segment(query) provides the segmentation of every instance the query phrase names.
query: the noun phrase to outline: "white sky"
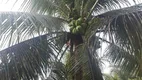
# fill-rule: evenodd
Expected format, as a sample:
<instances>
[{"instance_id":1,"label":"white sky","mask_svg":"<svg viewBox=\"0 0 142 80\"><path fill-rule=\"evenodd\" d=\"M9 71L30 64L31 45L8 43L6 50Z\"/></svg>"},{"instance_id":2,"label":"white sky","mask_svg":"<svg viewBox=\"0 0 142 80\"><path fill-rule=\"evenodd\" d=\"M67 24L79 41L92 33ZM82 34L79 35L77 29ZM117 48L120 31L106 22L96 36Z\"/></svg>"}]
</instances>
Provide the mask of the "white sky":
<instances>
[{"instance_id":1,"label":"white sky","mask_svg":"<svg viewBox=\"0 0 142 80\"><path fill-rule=\"evenodd\" d=\"M23 1L25 0L0 0L0 11L13 11L14 13L15 11L20 11L18 10L19 6L22 4ZM137 2L136 2L138 4L138 3L142 3L142 0L137 0ZM133 6L134 5L133 0L129 0ZM123 5L125 7L125 5ZM128 6L126 5L126 6ZM28 1L28 0L27 0ZM16 4L15 4L16 3Z\"/></svg>"},{"instance_id":2,"label":"white sky","mask_svg":"<svg viewBox=\"0 0 142 80\"><path fill-rule=\"evenodd\" d=\"M18 9L24 0L0 0L0 11L3 11L1 12L6 11L11 11L15 12L16 11L20 11Z\"/></svg>"}]
</instances>

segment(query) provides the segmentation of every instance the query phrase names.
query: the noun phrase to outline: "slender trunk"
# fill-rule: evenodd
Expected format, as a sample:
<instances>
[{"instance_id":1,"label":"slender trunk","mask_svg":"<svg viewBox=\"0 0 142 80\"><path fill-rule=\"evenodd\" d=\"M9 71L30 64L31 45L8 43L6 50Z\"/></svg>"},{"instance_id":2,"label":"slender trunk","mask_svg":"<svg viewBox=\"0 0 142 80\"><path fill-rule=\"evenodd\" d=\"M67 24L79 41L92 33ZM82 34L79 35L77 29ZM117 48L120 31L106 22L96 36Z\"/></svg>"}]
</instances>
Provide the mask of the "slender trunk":
<instances>
[{"instance_id":1,"label":"slender trunk","mask_svg":"<svg viewBox=\"0 0 142 80\"><path fill-rule=\"evenodd\" d=\"M75 56L74 55L73 48L73 42L74 41L70 40L70 46L71 44L70 51L71 57ZM72 80L75 80L74 72L75 72L73 68L72 75ZM74 66L74 59L72 59L71 62L72 62L72 66Z\"/></svg>"},{"instance_id":2,"label":"slender trunk","mask_svg":"<svg viewBox=\"0 0 142 80\"><path fill-rule=\"evenodd\" d=\"M71 54L71 57L74 57L72 61L72 66L75 66L77 63L78 65L74 68L72 76L72 80L82 80L83 76L83 74L82 67L80 63L78 64L78 61L79 55L77 51L77 46L81 44L82 42L83 44L83 42L82 38L80 34L74 35L76 34L71 34L71 42L70 40L71 46L70 50Z\"/></svg>"},{"instance_id":3,"label":"slender trunk","mask_svg":"<svg viewBox=\"0 0 142 80\"><path fill-rule=\"evenodd\" d=\"M72 63L72 67L73 66L77 65L76 66L74 70L73 69L72 80L83 80L83 69L82 71L83 65L82 67L81 63L78 62L79 59L78 46L83 43L83 40L81 35L77 35L71 34L71 42L70 40L71 48L70 46L71 57L73 57ZM98 61L91 56L89 52L88 55L87 55L89 59L89 62L92 75L92 80L103 80L102 74L98 64Z\"/></svg>"},{"instance_id":4,"label":"slender trunk","mask_svg":"<svg viewBox=\"0 0 142 80\"><path fill-rule=\"evenodd\" d=\"M78 52L78 48L76 47L80 44L75 44L75 52L74 50L75 56L74 55L75 59L75 64L77 64L76 69L75 76L75 80L82 80L83 78L83 72L81 63L79 62L79 58L80 54Z\"/></svg>"},{"instance_id":5,"label":"slender trunk","mask_svg":"<svg viewBox=\"0 0 142 80\"><path fill-rule=\"evenodd\" d=\"M71 57L73 57L72 61L72 66L75 68L73 69L72 80L82 80L83 77L83 71L82 71L82 67L81 64L78 62L79 55L75 48L75 51L74 50ZM75 46L75 45L74 45ZM75 67L74 67L75 66Z\"/></svg>"}]
</instances>

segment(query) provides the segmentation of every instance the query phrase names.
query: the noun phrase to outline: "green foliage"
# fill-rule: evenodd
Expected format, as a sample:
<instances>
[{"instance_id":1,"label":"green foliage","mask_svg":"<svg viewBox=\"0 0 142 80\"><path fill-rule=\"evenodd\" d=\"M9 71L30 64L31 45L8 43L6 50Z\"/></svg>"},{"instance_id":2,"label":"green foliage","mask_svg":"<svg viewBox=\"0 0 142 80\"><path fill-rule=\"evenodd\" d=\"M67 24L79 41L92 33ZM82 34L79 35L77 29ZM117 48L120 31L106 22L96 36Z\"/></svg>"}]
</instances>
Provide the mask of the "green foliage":
<instances>
[{"instance_id":1,"label":"green foliage","mask_svg":"<svg viewBox=\"0 0 142 80\"><path fill-rule=\"evenodd\" d=\"M121 77L124 76L122 77L128 76L124 74L122 76L119 74L115 73L112 74L103 74L105 80L142 80L142 78L140 77L131 77L131 76L124 79L124 78Z\"/></svg>"},{"instance_id":2,"label":"green foliage","mask_svg":"<svg viewBox=\"0 0 142 80\"><path fill-rule=\"evenodd\" d=\"M141 4L135 4L135 6L130 7L130 0L24 0L19 10L24 12L1 12L0 17L0 49L1 47L0 56L0 75L1 80L28 80L37 79L37 76L41 76L46 79L47 77L56 80L64 80L71 79L73 74L76 75L76 72L78 72L78 68L82 68L84 80L103 80L102 77L101 71L99 67L99 55L96 50L101 46L96 46L103 42L107 42L109 44L108 49L106 52L109 53L109 59L118 66L121 66L122 70L129 73L130 76L142 76L141 53L142 55L142 27L141 29L142 22L141 15L142 17L141 9ZM83 38L80 45L76 45L75 43L79 43L78 37L74 38L74 43L71 42L70 48L70 52L76 53L76 57L75 55L71 57L71 60L69 59L65 65L61 63L59 58L63 59L62 57L67 49L64 49L66 45L67 39L69 43L71 38L68 40L66 29L68 23L70 27L70 33L76 34L80 34L80 37ZM118 80L118 75L112 77L112 79ZM108 37L103 37L97 34L104 34ZM117 9L122 7L122 5L127 7L122 9ZM141 0L132 0L136 3ZM100 43L97 39L101 39L103 41ZM51 72L49 76L45 75L50 72ZM96 40L96 34L98 37ZM16 0L17 2L20 0ZM73 63L69 63L72 61Z\"/></svg>"},{"instance_id":3,"label":"green foliage","mask_svg":"<svg viewBox=\"0 0 142 80\"><path fill-rule=\"evenodd\" d=\"M65 62L65 67L68 73L67 72L68 80L72 80L72 77L75 75L74 72L75 69L75 73L78 69L78 65L80 64L76 64L75 59L75 57L77 57L77 63L80 63L82 66L81 65L82 69L83 73L82 71L83 75L83 77L82 75L83 80L90 80L91 79L91 75L88 64L88 57L84 55L83 51L79 51L83 48L81 47L77 49L78 53L78 56L71 56L71 55L72 54L68 53L64 56L66 56L65 59L66 57ZM81 44L80 46L82 46Z\"/></svg>"},{"instance_id":4,"label":"green foliage","mask_svg":"<svg viewBox=\"0 0 142 80\"><path fill-rule=\"evenodd\" d=\"M117 74L112 75L112 76L108 74L104 74L104 79L107 80L121 80Z\"/></svg>"}]
</instances>

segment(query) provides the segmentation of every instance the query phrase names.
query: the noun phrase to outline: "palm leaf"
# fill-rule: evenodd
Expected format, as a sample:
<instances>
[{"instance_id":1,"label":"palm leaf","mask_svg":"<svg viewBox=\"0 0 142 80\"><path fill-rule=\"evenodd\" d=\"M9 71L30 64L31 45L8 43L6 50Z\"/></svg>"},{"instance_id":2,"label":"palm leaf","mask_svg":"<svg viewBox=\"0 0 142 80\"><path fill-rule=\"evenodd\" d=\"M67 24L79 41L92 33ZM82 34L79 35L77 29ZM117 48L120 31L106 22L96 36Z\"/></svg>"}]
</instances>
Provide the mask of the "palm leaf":
<instances>
[{"instance_id":1,"label":"palm leaf","mask_svg":"<svg viewBox=\"0 0 142 80\"><path fill-rule=\"evenodd\" d=\"M142 15L140 10L138 9L136 10L139 10L134 12L132 11L131 13L131 9L135 8L136 6L135 7L125 8L124 11L125 11L124 13L120 10L116 10L116 12L118 12L118 16L117 14L113 16L113 10L112 13L112 17L106 16L104 18L105 21L105 18L109 19L109 22L105 22L108 23L102 28L100 29L104 29L104 34L105 34L109 37L107 37L111 44L110 45L108 49L110 51L108 52L112 58L112 60L116 65L120 65L121 66L123 70L129 71L129 73L133 76L141 76L141 52L142 48L141 45L142 37L141 39L142 34L141 21L141 15ZM111 15L111 11L109 14L109 12L105 14ZM142 7L140 6L138 5L138 7ZM128 13L125 12L129 11L128 12ZM119 14L120 11L121 14ZM114 12L115 14L115 11Z\"/></svg>"},{"instance_id":2,"label":"palm leaf","mask_svg":"<svg viewBox=\"0 0 142 80\"><path fill-rule=\"evenodd\" d=\"M98 13L98 15L96 13L96 16L99 16L102 18L103 17L112 17L112 18L116 17L120 15L123 15L135 12L141 11L142 4L141 3L128 7L119 7L118 9L112 10L107 11L103 13Z\"/></svg>"},{"instance_id":3,"label":"palm leaf","mask_svg":"<svg viewBox=\"0 0 142 80\"><path fill-rule=\"evenodd\" d=\"M45 74L49 73L48 70L50 70L52 67L53 62L56 62L58 57L58 55L62 50L64 44L63 44L59 46L55 45L58 44L58 41L63 39L64 41L66 38L66 33L60 32L54 32L56 33L52 33L44 35L27 40L18 44L12 46L1 51L0 52L1 57L0 58L1 61L0 66L0 75L2 80L6 80L8 79L12 80L29 79L35 79L40 75L44 77ZM65 37L60 37L60 36L64 36ZM61 39L58 39L59 38Z\"/></svg>"},{"instance_id":4,"label":"palm leaf","mask_svg":"<svg viewBox=\"0 0 142 80\"><path fill-rule=\"evenodd\" d=\"M44 77L43 75L47 74L47 69L50 69L52 66L52 61L55 62L60 52L62 52L62 48L65 43L65 36L67 35L62 35L65 33L51 33L52 30L52 32L59 31L63 31L64 29L64 27L63 26L66 21L59 18L41 15L33 14L18 12L1 12L0 16L1 26L0 36L2 37L0 41L1 47L1 49L5 49L0 52L1 56L1 68L0 75L4 77L1 77L2 80L13 79L36 79L40 75ZM48 35L41 36L40 35L46 34L46 33L50 34ZM40 36L40 37L34 38L35 36L39 36ZM31 38L33 39L29 40L27 40ZM62 42L60 41L61 39L62 41ZM59 43L61 44L56 44Z\"/></svg>"},{"instance_id":5,"label":"palm leaf","mask_svg":"<svg viewBox=\"0 0 142 80\"><path fill-rule=\"evenodd\" d=\"M15 12L1 12L0 15L1 19L0 17L0 35L1 39L0 41L1 47L11 46L12 45L20 42L35 36L51 32L51 31L55 32L53 31L61 31L65 30L63 26L63 25L65 22L66 21L59 18L47 16L41 15L31 14L27 13Z\"/></svg>"},{"instance_id":6,"label":"palm leaf","mask_svg":"<svg viewBox=\"0 0 142 80\"><path fill-rule=\"evenodd\" d=\"M35 36L43 34L48 33L51 31L60 31L64 30L61 27L63 22L65 22L66 18L71 17L67 16L70 14L70 9L75 8L77 9L79 15L81 16L83 15L83 11L86 12L90 11L87 18L91 17L92 20L92 16L94 12L100 10L98 11L104 12L103 9L109 10L114 7L115 10L117 7L121 8L122 3L125 2L125 5L130 5L129 0L89 0L85 2L85 0L78 0L80 1L75 0L71 1L71 0L40 0L35 0L31 1L24 1L21 9L27 12L43 14L54 14L51 16L56 16L65 18L65 20L58 18L49 17L41 15L37 15L26 13L6 14L8 13L2 14L1 23L1 31L0 36L2 37L1 41L2 47L7 46L12 46L2 51L2 73L4 73L2 79L23 79L31 79L38 75L43 75L41 71L46 71L47 64L45 67L44 57L38 56L34 54L44 53L45 52L46 54L46 48L48 53L52 54L50 55L52 59L52 60L46 59L45 60L53 61L56 57L55 62L57 58L56 54L59 54L62 47L64 43L56 45L57 41L47 40L47 43L43 41L43 44L39 43L40 42L35 43L29 42L30 46L26 44L21 43L22 45L23 46L19 46L21 41L25 41L33 36ZM87 69L90 68L90 69L92 76L97 75L100 77L101 73L99 69L96 51L97 48L94 41L95 40L97 40L93 37L96 36L96 31L99 29L105 29L105 33L107 33L110 39L110 42L121 47L124 51L120 51L121 53L125 51L126 50L128 55L128 53L133 56L136 52L139 55L141 55L139 51L141 51L141 46L139 46L139 42L141 45L141 29L140 25L141 21L140 22L141 18L137 18L140 16L140 12L135 12L137 13L128 12L132 14L129 14L125 15L125 12L123 15L121 14L112 17L104 16L104 19L96 25L92 25L90 29L88 31L89 34L85 34L85 41L89 42L83 46L85 46L84 51L87 54L88 58L89 67L87 65ZM14 73L15 70L19 71L21 68L17 69L17 65L22 65L22 69L23 71L18 72ZM12 58L18 53L23 53L22 56L19 54L21 56L17 58ZM84 58L79 58L78 63L82 63L83 59ZM11 68L8 67L14 64L16 64L16 68L10 67ZM18 47L14 48L13 47L14 43L18 45ZM15 61L19 59L20 61L21 62L16 63ZM121 60L114 60L117 61L122 61L123 58L121 56ZM13 75L8 73L13 71ZM134 22L137 21L137 26ZM63 3L61 2L66 1L68 2ZM61 42L61 35L59 39ZM136 25L130 25L133 23ZM113 46L112 46L114 48L118 48ZM44 61L42 62L40 64L40 61ZM138 0L134 0L132 1L136 1ZM102 16L104 15L106 14L102 14ZM123 22L121 21L125 21L125 23ZM53 38L54 40L54 36L52 36ZM110 49L110 53L112 49ZM118 58L114 57L117 59L120 59ZM78 68L76 68L77 72ZM66 10L68 11L63 11ZM121 32L122 29L122 34ZM98 73L95 72L97 71ZM10 77L13 76L15 77Z\"/></svg>"},{"instance_id":7,"label":"palm leaf","mask_svg":"<svg viewBox=\"0 0 142 80\"><path fill-rule=\"evenodd\" d=\"M112 10L120 9L126 7L128 7L139 4L140 3L142 2L138 0L99 0L99 1L95 9L94 10L94 14L98 14L105 13L109 11L114 11Z\"/></svg>"},{"instance_id":8,"label":"palm leaf","mask_svg":"<svg viewBox=\"0 0 142 80\"><path fill-rule=\"evenodd\" d=\"M21 5L19 9L19 11L25 12L36 13L40 14L44 14L55 15L52 13L55 13L57 8L56 9L56 5L53 3L57 1L55 0L41 0L43 1L35 0L29 1L25 0L27 1L24 0Z\"/></svg>"}]
</instances>

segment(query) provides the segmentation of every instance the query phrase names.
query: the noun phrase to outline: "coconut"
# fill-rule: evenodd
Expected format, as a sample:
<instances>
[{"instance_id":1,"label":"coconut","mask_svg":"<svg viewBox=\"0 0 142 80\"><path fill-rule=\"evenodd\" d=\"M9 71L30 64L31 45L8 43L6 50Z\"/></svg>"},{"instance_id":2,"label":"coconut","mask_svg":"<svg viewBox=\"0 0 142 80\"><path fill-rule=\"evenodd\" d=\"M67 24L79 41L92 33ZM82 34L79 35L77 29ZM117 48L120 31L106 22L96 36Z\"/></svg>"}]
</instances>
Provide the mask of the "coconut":
<instances>
[{"instance_id":1,"label":"coconut","mask_svg":"<svg viewBox=\"0 0 142 80\"><path fill-rule=\"evenodd\" d=\"M74 34L78 33L77 32L76 28L73 28L72 33Z\"/></svg>"},{"instance_id":2,"label":"coconut","mask_svg":"<svg viewBox=\"0 0 142 80\"><path fill-rule=\"evenodd\" d=\"M70 27L74 26L75 28L75 20L72 20L69 24Z\"/></svg>"},{"instance_id":3,"label":"coconut","mask_svg":"<svg viewBox=\"0 0 142 80\"><path fill-rule=\"evenodd\" d=\"M78 32L79 30L81 27L82 26L77 26L76 29Z\"/></svg>"}]
</instances>

